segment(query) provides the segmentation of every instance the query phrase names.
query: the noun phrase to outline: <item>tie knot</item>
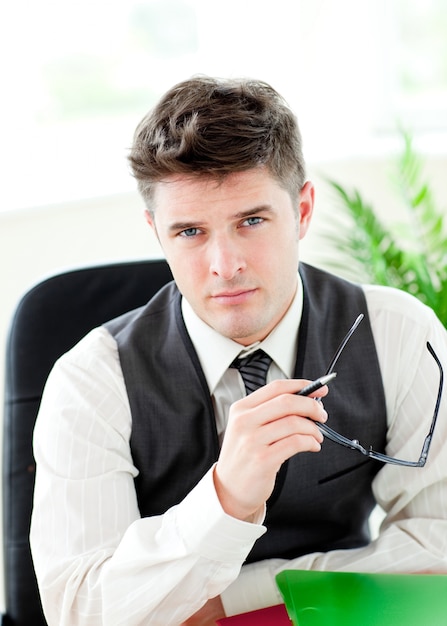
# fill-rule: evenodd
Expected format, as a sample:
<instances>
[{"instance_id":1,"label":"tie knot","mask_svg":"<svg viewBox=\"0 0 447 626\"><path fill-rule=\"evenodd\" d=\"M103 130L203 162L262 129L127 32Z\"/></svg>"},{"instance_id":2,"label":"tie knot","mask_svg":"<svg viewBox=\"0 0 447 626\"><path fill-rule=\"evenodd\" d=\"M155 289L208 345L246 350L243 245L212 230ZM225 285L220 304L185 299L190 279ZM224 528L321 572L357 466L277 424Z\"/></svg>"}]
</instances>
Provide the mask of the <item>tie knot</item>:
<instances>
[{"instance_id":1,"label":"tie knot","mask_svg":"<svg viewBox=\"0 0 447 626\"><path fill-rule=\"evenodd\" d=\"M266 354L263 350L259 349L246 357L235 359L230 366L239 370L244 383L247 395L251 393L260 387L266 384L267 372L272 361L271 357Z\"/></svg>"}]
</instances>

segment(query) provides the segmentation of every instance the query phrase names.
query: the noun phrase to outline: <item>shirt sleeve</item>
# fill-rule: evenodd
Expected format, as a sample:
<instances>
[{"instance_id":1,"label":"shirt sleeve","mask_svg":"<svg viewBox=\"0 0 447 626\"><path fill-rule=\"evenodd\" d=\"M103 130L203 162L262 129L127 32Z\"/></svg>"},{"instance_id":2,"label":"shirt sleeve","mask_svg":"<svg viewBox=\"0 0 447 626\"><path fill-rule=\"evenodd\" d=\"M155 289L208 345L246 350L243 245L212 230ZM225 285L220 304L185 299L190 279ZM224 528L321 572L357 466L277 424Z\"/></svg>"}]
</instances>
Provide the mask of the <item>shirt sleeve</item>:
<instances>
[{"instance_id":1,"label":"shirt sleeve","mask_svg":"<svg viewBox=\"0 0 447 626\"><path fill-rule=\"evenodd\" d=\"M384 512L384 518L376 538L364 548L309 554L290 561L276 559L244 566L238 578L221 594L227 616L271 605L281 601L275 582L275 574L284 569L300 569L313 570L418 573L447 573L447 447L447 397L444 391L427 463L422 469L384 464L373 481L373 491L378 504ZM388 426L387 441L387 454L415 462L419 458L424 440L430 427L438 391L439 371L425 344L429 341L445 368L447 364L447 333L432 311L405 293L387 288L370 286L365 288L372 328L377 348L386 397Z\"/></svg>"},{"instance_id":2,"label":"shirt sleeve","mask_svg":"<svg viewBox=\"0 0 447 626\"><path fill-rule=\"evenodd\" d=\"M211 469L183 501L160 516L140 518L134 484L137 473L130 454L131 416L114 339L103 329L96 329L56 364L47 383L35 429L34 446L37 468L31 531L32 554L45 613L49 626L81 626L156 624L179 624L197 611L208 599L217 595L237 577L243 562L254 543L266 531L262 525L245 523L227 516L221 508L215 492Z\"/></svg>"}]
</instances>

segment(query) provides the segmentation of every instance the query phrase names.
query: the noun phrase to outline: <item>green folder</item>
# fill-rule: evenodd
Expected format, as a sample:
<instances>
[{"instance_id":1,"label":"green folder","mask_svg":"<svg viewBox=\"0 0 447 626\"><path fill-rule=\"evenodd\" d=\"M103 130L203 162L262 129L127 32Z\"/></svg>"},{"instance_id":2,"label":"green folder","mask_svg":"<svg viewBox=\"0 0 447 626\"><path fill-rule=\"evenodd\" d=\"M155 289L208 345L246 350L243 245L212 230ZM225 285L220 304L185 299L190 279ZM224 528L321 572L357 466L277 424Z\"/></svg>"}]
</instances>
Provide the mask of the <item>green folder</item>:
<instances>
[{"instance_id":1,"label":"green folder","mask_svg":"<svg viewBox=\"0 0 447 626\"><path fill-rule=\"evenodd\" d=\"M290 618L295 626L447 626L447 576L437 575L381 574L287 570L277 575L276 581L282 595Z\"/></svg>"}]
</instances>

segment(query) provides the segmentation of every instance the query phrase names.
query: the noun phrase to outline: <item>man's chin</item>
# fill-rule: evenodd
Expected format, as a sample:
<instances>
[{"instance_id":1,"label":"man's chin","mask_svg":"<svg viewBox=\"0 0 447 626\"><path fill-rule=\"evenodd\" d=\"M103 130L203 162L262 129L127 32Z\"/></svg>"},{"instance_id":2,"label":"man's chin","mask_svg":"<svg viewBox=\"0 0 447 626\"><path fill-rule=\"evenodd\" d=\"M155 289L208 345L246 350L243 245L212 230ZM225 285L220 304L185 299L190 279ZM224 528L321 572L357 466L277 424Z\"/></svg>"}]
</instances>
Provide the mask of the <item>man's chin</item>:
<instances>
[{"instance_id":1,"label":"man's chin","mask_svg":"<svg viewBox=\"0 0 447 626\"><path fill-rule=\"evenodd\" d=\"M238 311L235 307L217 311L213 310L203 311L202 320L217 332L223 336L243 345L249 345L264 338L270 330L268 317L263 310L256 306L255 312L253 308L245 307L240 307Z\"/></svg>"},{"instance_id":2,"label":"man's chin","mask_svg":"<svg viewBox=\"0 0 447 626\"><path fill-rule=\"evenodd\" d=\"M220 327L215 328L220 334L234 341L243 345L250 345L255 342L263 339L265 335L260 328L256 325L249 326L245 323L243 326L239 325L227 326Z\"/></svg>"}]
</instances>

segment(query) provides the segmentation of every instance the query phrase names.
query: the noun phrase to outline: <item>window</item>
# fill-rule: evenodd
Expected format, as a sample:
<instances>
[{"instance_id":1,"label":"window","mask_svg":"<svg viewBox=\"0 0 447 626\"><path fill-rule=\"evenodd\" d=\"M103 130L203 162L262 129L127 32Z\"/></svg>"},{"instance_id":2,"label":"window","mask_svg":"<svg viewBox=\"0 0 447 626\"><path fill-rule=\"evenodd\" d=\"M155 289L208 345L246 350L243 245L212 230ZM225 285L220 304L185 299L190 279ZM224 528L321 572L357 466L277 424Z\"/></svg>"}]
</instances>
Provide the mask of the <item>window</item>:
<instances>
[{"instance_id":1,"label":"window","mask_svg":"<svg viewBox=\"0 0 447 626\"><path fill-rule=\"evenodd\" d=\"M3 69L1 130L2 178L0 210L29 207L117 193L135 188L125 161L134 128L153 102L172 84L196 73L219 75L250 75L270 81L286 98L297 113L303 131L307 159L314 160L354 152L368 145L368 139L379 130L395 130L397 119L415 130L447 126L447 3L443 0L336 0L245 0L228 0L223 4L200 0L20 0L3 3L0 13L0 41Z\"/></svg>"},{"instance_id":2,"label":"window","mask_svg":"<svg viewBox=\"0 0 447 626\"><path fill-rule=\"evenodd\" d=\"M384 5L385 23L383 70L385 82L383 93L383 126L396 124L396 120L415 131L447 130L447 3L443 0L394 0Z\"/></svg>"},{"instance_id":3,"label":"window","mask_svg":"<svg viewBox=\"0 0 447 626\"><path fill-rule=\"evenodd\" d=\"M157 0L142 2L131 0L80 0L73 2L66 0L9 2L3 25L3 59L8 59L7 89L2 106L3 168L9 171L2 184L3 209L35 205L117 192L129 188L131 183L125 160L133 128L166 86L175 80L182 67L189 76L188 65L198 50L197 17L193 3L180 0Z\"/></svg>"}]
</instances>

